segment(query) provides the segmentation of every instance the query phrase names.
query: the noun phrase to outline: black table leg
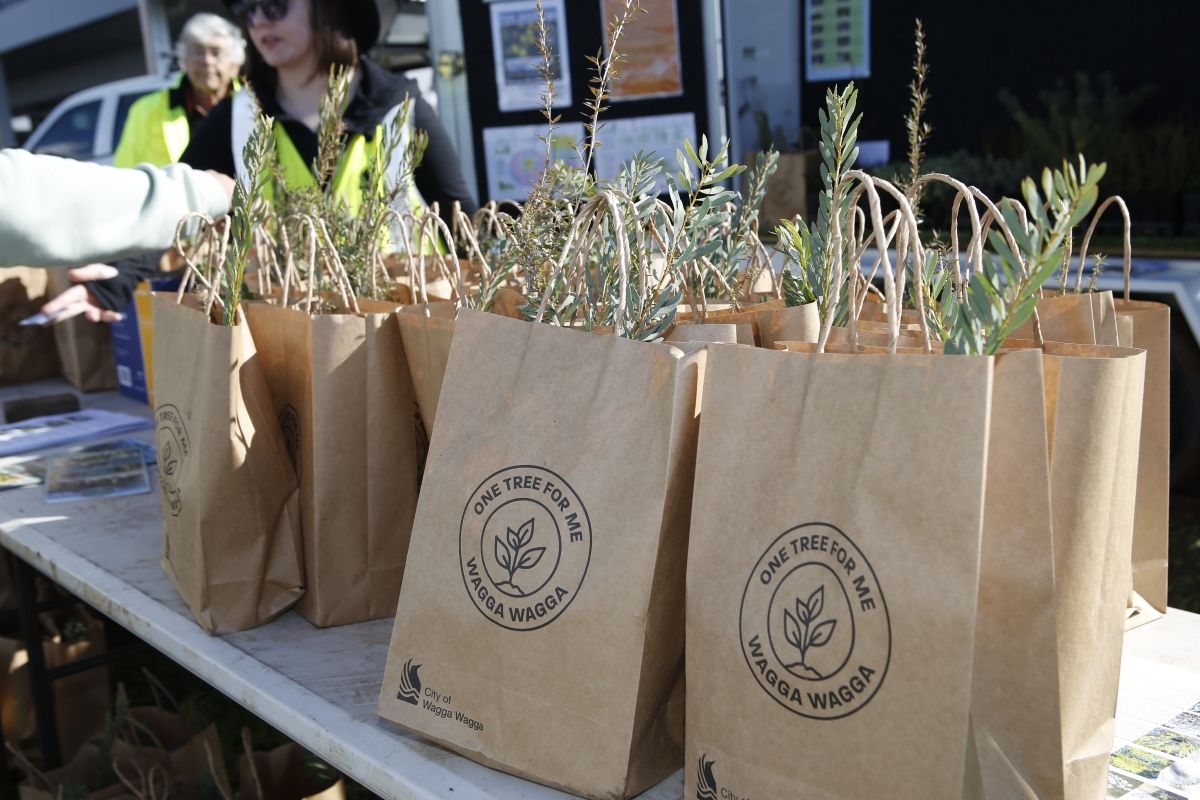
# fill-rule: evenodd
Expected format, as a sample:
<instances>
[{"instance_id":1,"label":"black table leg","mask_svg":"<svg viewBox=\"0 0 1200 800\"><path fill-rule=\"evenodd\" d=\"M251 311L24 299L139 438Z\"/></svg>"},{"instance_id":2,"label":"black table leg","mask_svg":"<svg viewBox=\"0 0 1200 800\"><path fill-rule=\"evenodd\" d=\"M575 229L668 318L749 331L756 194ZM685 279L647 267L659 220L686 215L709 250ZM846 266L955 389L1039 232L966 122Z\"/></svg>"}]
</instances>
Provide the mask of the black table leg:
<instances>
[{"instance_id":1,"label":"black table leg","mask_svg":"<svg viewBox=\"0 0 1200 800\"><path fill-rule=\"evenodd\" d=\"M37 601L33 570L18 556L12 559L14 581L18 592L19 614L28 656L28 668L31 697L34 706L42 769L46 771L60 766L60 752L53 693L45 662L42 630L38 617Z\"/></svg>"}]
</instances>

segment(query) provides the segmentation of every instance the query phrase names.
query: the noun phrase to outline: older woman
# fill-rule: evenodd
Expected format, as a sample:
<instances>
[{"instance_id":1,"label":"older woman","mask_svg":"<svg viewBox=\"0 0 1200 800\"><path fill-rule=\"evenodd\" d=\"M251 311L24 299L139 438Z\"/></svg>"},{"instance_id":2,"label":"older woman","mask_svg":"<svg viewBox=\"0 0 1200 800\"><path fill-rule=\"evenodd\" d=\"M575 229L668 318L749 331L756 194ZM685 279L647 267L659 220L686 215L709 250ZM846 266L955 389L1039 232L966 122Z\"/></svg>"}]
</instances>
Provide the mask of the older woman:
<instances>
[{"instance_id":1,"label":"older woman","mask_svg":"<svg viewBox=\"0 0 1200 800\"><path fill-rule=\"evenodd\" d=\"M174 85L141 98L131 106L114 159L114 165L124 167L145 163L161 166L178 161L190 142L192 133L210 110L237 89L236 75L245 60L245 41L238 27L215 14L201 13L190 18L183 28L176 46L176 56L184 71Z\"/></svg>"}]
</instances>

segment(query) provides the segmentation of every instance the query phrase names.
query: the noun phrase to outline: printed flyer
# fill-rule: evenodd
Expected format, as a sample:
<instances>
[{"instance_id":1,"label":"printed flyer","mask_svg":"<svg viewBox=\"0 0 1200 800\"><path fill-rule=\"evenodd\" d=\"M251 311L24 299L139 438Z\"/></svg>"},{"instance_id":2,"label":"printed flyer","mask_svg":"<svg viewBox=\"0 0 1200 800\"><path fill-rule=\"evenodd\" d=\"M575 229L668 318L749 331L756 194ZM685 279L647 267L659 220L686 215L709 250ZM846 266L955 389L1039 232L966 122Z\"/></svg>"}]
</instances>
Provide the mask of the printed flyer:
<instances>
[{"instance_id":1,"label":"printed flyer","mask_svg":"<svg viewBox=\"0 0 1200 800\"><path fill-rule=\"evenodd\" d=\"M1196 686L1194 674L1126 656L1122 666L1122 681L1154 687L1152 696L1139 697L1137 703L1122 697L1118 707L1116 739L1110 762L1107 797L1128 800L1200 800L1200 686ZM1145 677L1138 677L1138 672L1146 672Z\"/></svg>"},{"instance_id":2,"label":"printed flyer","mask_svg":"<svg viewBox=\"0 0 1200 800\"><path fill-rule=\"evenodd\" d=\"M537 16L535 3L531 0L491 3L490 8L498 104L500 111L505 112L537 109L542 105L544 82L539 70L542 58L537 45ZM543 8L552 54L551 71L555 87L555 106L570 106L572 95L570 73L562 65L570 63L565 27L566 21L562 0L545 0Z\"/></svg>"},{"instance_id":3,"label":"printed flyer","mask_svg":"<svg viewBox=\"0 0 1200 800\"><path fill-rule=\"evenodd\" d=\"M660 97L679 96L683 91L679 35L675 0L642 0L643 13L636 15L632 23L625 28L618 48L623 60L610 92L612 99L617 101ZM605 27L615 17L619 17L624 8L624 0L606 0L602 3Z\"/></svg>"}]
</instances>

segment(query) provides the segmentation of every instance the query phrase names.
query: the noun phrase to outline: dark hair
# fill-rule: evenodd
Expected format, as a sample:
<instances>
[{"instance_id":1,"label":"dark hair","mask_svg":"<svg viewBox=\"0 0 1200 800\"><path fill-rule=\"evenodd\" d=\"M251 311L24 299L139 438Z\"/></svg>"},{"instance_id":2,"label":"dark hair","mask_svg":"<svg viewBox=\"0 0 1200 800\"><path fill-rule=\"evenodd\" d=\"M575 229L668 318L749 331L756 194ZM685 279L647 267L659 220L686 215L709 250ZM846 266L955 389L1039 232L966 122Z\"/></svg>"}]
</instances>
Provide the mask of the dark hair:
<instances>
[{"instance_id":1,"label":"dark hair","mask_svg":"<svg viewBox=\"0 0 1200 800\"><path fill-rule=\"evenodd\" d=\"M310 8L310 19L317 56L317 71L314 76L326 73L333 64L351 66L357 64L359 52L346 11L338 0L308 0ZM246 29L246 39L251 45L247 50L245 77L258 93L276 85L276 71L261 58Z\"/></svg>"}]
</instances>

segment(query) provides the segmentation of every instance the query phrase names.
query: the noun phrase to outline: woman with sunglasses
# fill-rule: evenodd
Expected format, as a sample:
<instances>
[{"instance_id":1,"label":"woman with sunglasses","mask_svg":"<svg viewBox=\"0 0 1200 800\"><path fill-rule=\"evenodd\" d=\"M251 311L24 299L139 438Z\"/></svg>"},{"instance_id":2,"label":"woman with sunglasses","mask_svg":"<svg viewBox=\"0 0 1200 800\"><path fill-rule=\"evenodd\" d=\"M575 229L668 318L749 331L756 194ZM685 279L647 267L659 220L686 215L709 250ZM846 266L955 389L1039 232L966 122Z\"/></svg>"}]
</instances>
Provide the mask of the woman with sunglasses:
<instances>
[{"instance_id":1,"label":"woman with sunglasses","mask_svg":"<svg viewBox=\"0 0 1200 800\"><path fill-rule=\"evenodd\" d=\"M246 76L265 114L275 118L276 152L285 182L292 187L316 184L312 169L317 153L317 131L321 99L326 92L330 67L336 64L354 68L349 101L342 117L349 135L345 156L335 178L335 189L354 212L361 202L364 173L385 127L407 96L413 101L410 125L429 134L429 146L412 179L423 203L438 203L442 216L448 218L455 200L470 214L477 208L464 179L451 140L430 106L422 99L415 82L388 72L365 56L380 35L381 16L374 0L225 0L245 29L252 46L248 53ZM234 96L215 107L193 137L181 160L193 167L237 175L242 146L249 133L246 100Z\"/></svg>"}]
</instances>

